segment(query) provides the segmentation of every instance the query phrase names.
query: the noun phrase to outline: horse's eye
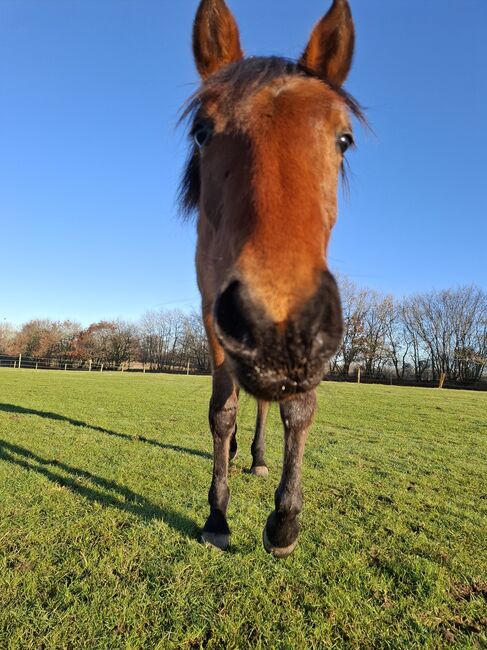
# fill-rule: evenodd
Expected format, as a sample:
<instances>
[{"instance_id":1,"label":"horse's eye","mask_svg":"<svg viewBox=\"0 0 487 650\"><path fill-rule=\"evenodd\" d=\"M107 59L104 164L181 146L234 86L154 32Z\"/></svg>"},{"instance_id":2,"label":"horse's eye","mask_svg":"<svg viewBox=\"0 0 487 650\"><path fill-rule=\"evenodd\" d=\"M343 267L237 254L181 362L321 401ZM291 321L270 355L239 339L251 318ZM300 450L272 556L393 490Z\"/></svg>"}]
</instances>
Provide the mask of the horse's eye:
<instances>
[{"instance_id":1,"label":"horse's eye","mask_svg":"<svg viewBox=\"0 0 487 650\"><path fill-rule=\"evenodd\" d=\"M212 135L212 131L210 127L206 125L197 125L193 132L193 137L196 144L199 148L204 147L209 141Z\"/></svg>"},{"instance_id":2,"label":"horse's eye","mask_svg":"<svg viewBox=\"0 0 487 650\"><path fill-rule=\"evenodd\" d=\"M348 133L344 133L339 135L337 141L338 147L343 155L350 147L354 145L354 140L352 134Z\"/></svg>"}]
</instances>

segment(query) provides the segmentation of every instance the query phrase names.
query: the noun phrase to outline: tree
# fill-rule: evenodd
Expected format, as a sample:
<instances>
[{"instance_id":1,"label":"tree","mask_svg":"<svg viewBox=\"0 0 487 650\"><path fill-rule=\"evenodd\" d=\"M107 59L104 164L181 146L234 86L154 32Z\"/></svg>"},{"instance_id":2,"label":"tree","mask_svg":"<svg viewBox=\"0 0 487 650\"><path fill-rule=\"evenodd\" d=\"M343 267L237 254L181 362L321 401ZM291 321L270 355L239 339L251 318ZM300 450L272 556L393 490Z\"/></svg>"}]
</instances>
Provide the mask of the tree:
<instances>
[{"instance_id":1,"label":"tree","mask_svg":"<svg viewBox=\"0 0 487 650\"><path fill-rule=\"evenodd\" d=\"M403 305L390 298L385 308L385 343L388 353L388 358L394 369L397 379L404 380L407 371L410 369L411 365L408 361L412 345L411 337L409 335L403 316Z\"/></svg>"},{"instance_id":2,"label":"tree","mask_svg":"<svg viewBox=\"0 0 487 650\"><path fill-rule=\"evenodd\" d=\"M148 311L141 320L138 327L141 356L141 361L150 365L151 369L161 370L178 364L180 349L185 327L184 322L185 317L182 312L176 310L172 311Z\"/></svg>"},{"instance_id":3,"label":"tree","mask_svg":"<svg viewBox=\"0 0 487 650\"><path fill-rule=\"evenodd\" d=\"M331 367L332 371L341 370L342 374L347 375L349 374L351 364L359 360L362 347L364 332L364 317L366 306L366 291L357 287L356 284L345 277L340 277L338 281L340 290L344 325L344 331L341 345L335 356L331 360Z\"/></svg>"},{"instance_id":4,"label":"tree","mask_svg":"<svg viewBox=\"0 0 487 650\"><path fill-rule=\"evenodd\" d=\"M9 322L3 321L0 325L0 354L10 355L14 353L12 347L17 331Z\"/></svg>"},{"instance_id":5,"label":"tree","mask_svg":"<svg viewBox=\"0 0 487 650\"><path fill-rule=\"evenodd\" d=\"M45 319L42 320L38 319L29 321L23 325L16 335L12 343L12 351L16 354L22 354L27 357L33 357L45 359L64 358L68 356L74 340L80 329L80 325L70 321L58 322Z\"/></svg>"},{"instance_id":6,"label":"tree","mask_svg":"<svg viewBox=\"0 0 487 650\"><path fill-rule=\"evenodd\" d=\"M190 364L197 370L201 372L210 372L210 361L206 333L201 315L197 312L193 311L190 315L186 317L184 323L185 327L183 339L183 345Z\"/></svg>"},{"instance_id":7,"label":"tree","mask_svg":"<svg viewBox=\"0 0 487 650\"><path fill-rule=\"evenodd\" d=\"M386 343L386 337L387 325L393 305L392 297L386 295L385 297L374 291L368 290L363 290L363 295L362 336L359 344L360 352L360 356L363 361L366 374L378 376L383 373L384 367L390 358L390 352Z\"/></svg>"},{"instance_id":8,"label":"tree","mask_svg":"<svg viewBox=\"0 0 487 650\"><path fill-rule=\"evenodd\" d=\"M458 287L458 288L419 294L405 301L404 314L408 331L413 338L414 344L415 364L419 362L420 351L428 359L433 379L437 379L444 372L449 380L462 382L477 381L482 375L485 365L485 325L487 310L487 298L485 292L474 286Z\"/></svg>"},{"instance_id":9,"label":"tree","mask_svg":"<svg viewBox=\"0 0 487 650\"><path fill-rule=\"evenodd\" d=\"M138 345L135 326L130 323L120 320L115 321L102 321L90 325L87 329L80 333L77 343L77 353L86 361L90 360L97 364L110 364L118 367L123 363L131 361L136 356Z\"/></svg>"}]
</instances>

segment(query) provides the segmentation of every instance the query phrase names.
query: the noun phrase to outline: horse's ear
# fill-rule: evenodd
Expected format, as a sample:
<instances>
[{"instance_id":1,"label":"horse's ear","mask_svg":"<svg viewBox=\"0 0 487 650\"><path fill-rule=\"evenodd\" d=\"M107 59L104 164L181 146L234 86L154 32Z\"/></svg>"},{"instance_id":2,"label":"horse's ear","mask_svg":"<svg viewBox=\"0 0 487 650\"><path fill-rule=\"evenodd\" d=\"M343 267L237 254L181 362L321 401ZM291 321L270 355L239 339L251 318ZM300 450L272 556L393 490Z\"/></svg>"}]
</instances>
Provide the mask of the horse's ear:
<instances>
[{"instance_id":1,"label":"horse's ear","mask_svg":"<svg viewBox=\"0 0 487 650\"><path fill-rule=\"evenodd\" d=\"M223 0L201 0L195 19L193 27L193 52L198 71L203 80L224 66L242 59L244 55L240 45L239 31L234 17Z\"/></svg>"},{"instance_id":2,"label":"horse's ear","mask_svg":"<svg viewBox=\"0 0 487 650\"><path fill-rule=\"evenodd\" d=\"M301 58L300 63L334 85L340 87L347 77L351 67L353 57L355 38L354 26L350 7L347 0L334 0L333 4L327 14L318 22L313 31L309 42Z\"/></svg>"}]
</instances>

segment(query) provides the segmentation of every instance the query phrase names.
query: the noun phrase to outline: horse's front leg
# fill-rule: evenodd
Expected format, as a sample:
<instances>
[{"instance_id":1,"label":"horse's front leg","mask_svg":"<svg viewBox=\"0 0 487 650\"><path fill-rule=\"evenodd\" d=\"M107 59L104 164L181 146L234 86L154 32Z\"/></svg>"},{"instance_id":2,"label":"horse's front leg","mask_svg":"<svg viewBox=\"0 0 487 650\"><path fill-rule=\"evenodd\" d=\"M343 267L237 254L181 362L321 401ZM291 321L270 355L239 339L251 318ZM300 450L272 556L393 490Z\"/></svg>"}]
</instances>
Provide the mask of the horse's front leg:
<instances>
[{"instance_id":1,"label":"horse's front leg","mask_svg":"<svg viewBox=\"0 0 487 650\"><path fill-rule=\"evenodd\" d=\"M269 407L269 403L258 399L257 417L254 438L251 446L252 462L251 473L257 476L268 476L268 469L264 458L265 448L265 428Z\"/></svg>"},{"instance_id":2,"label":"horse's front leg","mask_svg":"<svg viewBox=\"0 0 487 650\"><path fill-rule=\"evenodd\" d=\"M230 495L227 479L230 453L230 444L235 431L238 400L237 391L233 379L224 365L214 371L213 380L213 388L209 411L209 420L212 433L214 450L213 459L213 476L208 498L210 507L210 514L205 524L202 534L202 541L223 550L228 547L230 540L230 530L226 518L226 513Z\"/></svg>"},{"instance_id":3,"label":"horse's front leg","mask_svg":"<svg viewBox=\"0 0 487 650\"><path fill-rule=\"evenodd\" d=\"M284 425L285 439L284 461L281 481L275 495L275 509L268 518L263 534L263 541L265 549L276 557L283 558L291 554L297 545L299 530L298 516L302 508L301 471L302 461L308 429L312 422L316 407L316 395L315 390L283 401L280 406L281 417Z\"/></svg>"}]
</instances>

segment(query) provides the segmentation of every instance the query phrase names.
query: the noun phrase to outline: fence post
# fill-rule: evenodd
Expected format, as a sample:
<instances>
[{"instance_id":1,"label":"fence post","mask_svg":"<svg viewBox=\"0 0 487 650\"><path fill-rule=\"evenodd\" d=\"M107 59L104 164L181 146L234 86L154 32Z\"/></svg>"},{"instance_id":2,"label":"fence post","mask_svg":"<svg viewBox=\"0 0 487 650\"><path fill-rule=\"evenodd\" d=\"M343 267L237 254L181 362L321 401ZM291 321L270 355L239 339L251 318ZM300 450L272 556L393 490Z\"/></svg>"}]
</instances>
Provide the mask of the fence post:
<instances>
[{"instance_id":1,"label":"fence post","mask_svg":"<svg viewBox=\"0 0 487 650\"><path fill-rule=\"evenodd\" d=\"M188 358L187 369L187 376L189 376L190 372L190 362Z\"/></svg>"},{"instance_id":2,"label":"fence post","mask_svg":"<svg viewBox=\"0 0 487 650\"><path fill-rule=\"evenodd\" d=\"M64 367L64 371L68 370L67 369L67 363L65 363Z\"/></svg>"},{"instance_id":3,"label":"fence post","mask_svg":"<svg viewBox=\"0 0 487 650\"><path fill-rule=\"evenodd\" d=\"M36 362L35 370L37 371L38 369L38 362Z\"/></svg>"},{"instance_id":4,"label":"fence post","mask_svg":"<svg viewBox=\"0 0 487 650\"><path fill-rule=\"evenodd\" d=\"M357 383L360 384L361 382L361 369L359 366L357 374Z\"/></svg>"},{"instance_id":5,"label":"fence post","mask_svg":"<svg viewBox=\"0 0 487 650\"><path fill-rule=\"evenodd\" d=\"M440 374L439 384L438 388L441 389L443 388L445 380L446 380L446 372L445 374L444 372Z\"/></svg>"},{"instance_id":6,"label":"fence post","mask_svg":"<svg viewBox=\"0 0 487 650\"><path fill-rule=\"evenodd\" d=\"M20 369L21 367L22 354L19 354L18 368Z\"/></svg>"},{"instance_id":7,"label":"fence post","mask_svg":"<svg viewBox=\"0 0 487 650\"><path fill-rule=\"evenodd\" d=\"M145 375L146 371L146 365L144 361L143 366L143 372Z\"/></svg>"},{"instance_id":8,"label":"fence post","mask_svg":"<svg viewBox=\"0 0 487 650\"><path fill-rule=\"evenodd\" d=\"M100 372L103 372L104 364L103 362L101 365Z\"/></svg>"},{"instance_id":9,"label":"fence post","mask_svg":"<svg viewBox=\"0 0 487 650\"><path fill-rule=\"evenodd\" d=\"M89 372L91 372L92 368L92 361L90 358L89 363Z\"/></svg>"}]
</instances>

